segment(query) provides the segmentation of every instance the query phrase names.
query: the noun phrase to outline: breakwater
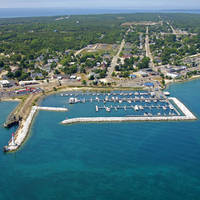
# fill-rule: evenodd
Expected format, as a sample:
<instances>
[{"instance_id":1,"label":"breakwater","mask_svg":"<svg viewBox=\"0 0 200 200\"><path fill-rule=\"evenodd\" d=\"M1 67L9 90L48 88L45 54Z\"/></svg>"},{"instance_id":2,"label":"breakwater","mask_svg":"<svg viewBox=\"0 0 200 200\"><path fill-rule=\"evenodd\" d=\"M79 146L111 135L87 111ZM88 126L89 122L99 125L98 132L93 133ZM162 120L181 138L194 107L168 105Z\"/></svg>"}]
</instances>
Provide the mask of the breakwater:
<instances>
[{"instance_id":1,"label":"breakwater","mask_svg":"<svg viewBox=\"0 0 200 200\"><path fill-rule=\"evenodd\" d=\"M33 120L35 113L39 110L55 111L59 111L63 112L64 111L68 111L68 109L67 108L51 107L43 107L33 106L28 116L25 120L22 120L16 132L14 137L14 141L11 140L9 141L7 146L4 146L4 151L6 152L10 152L15 151L22 145L25 140L27 136Z\"/></svg>"},{"instance_id":2,"label":"breakwater","mask_svg":"<svg viewBox=\"0 0 200 200\"><path fill-rule=\"evenodd\" d=\"M59 112L65 112L69 110L67 108L53 107L37 107L38 110L53 111L59 111L57 112L61 111Z\"/></svg>"},{"instance_id":3,"label":"breakwater","mask_svg":"<svg viewBox=\"0 0 200 200\"><path fill-rule=\"evenodd\" d=\"M64 124L83 123L90 122L124 122L143 121L174 121L191 120L195 120L197 119L191 111L181 102L176 98L172 97L168 99L171 100L172 100L182 112L185 115L171 116L140 116L122 117L91 117L77 118L67 119L62 121L61 123Z\"/></svg>"}]
</instances>

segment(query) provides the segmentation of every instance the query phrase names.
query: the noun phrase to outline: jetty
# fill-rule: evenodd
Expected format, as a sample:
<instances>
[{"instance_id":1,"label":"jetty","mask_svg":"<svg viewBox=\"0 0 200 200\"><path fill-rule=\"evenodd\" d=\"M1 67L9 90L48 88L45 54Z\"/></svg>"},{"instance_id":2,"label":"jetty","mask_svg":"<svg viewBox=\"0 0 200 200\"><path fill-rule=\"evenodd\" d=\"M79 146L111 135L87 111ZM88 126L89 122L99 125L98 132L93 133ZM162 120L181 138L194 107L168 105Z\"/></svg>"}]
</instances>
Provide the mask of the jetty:
<instances>
[{"instance_id":1,"label":"jetty","mask_svg":"<svg viewBox=\"0 0 200 200\"><path fill-rule=\"evenodd\" d=\"M35 115L37 111L41 110L52 111L61 111L61 112L65 111L65 112L69 110L67 108L53 107L46 107L32 106L32 108L26 120L21 120L18 128L14 136L13 140L11 140L7 143L9 144L3 148L4 152L9 152L16 151L23 143L28 135L31 125L32 122Z\"/></svg>"},{"instance_id":2,"label":"jetty","mask_svg":"<svg viewBox=\"0 0 200 200\"><path fill-rule=\"evenodd\" d=\"M65 112L69 110L67 108L57 107L39 107L38 105L37 109L40 110L48 111L52 111Z\"/></svg>"},{"instance_id":3,"label":"jetty","mask_svg":"<svg viewBox=\"0 0 200 200\"><path fill-rule=\"evenodd\" d=\"M178 121L191 120L195 120L197 119L193 113L181 102L176 98L174 97L170 97L169 100L172 100L177 106L183 114L184 115L172 116L143 116L117 117L93 117L75 118L67 119L62 121L61 124L70 124L77 123L96 122L125 122L144 121Z\"/></svg>"}]
</instances>

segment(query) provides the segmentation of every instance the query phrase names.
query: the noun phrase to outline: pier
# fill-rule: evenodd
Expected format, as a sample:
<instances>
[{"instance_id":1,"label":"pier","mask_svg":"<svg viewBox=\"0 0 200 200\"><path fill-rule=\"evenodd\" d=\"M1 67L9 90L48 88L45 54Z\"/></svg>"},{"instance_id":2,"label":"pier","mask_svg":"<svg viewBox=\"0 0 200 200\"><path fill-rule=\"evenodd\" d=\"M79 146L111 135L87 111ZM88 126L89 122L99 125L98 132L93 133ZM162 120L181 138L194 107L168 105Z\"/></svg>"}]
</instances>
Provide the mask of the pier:
<instances>
[{"instance_id":1,"label":"pier","mask_svg":"<svg viewBox=\"0 0 200 200\"><path fill-rule=\"evenodd\" d=\"M4 146L4 151L6 152L10 152L15 151L22 145L26 138L29 132L29 130L31 126L31 124L35 115L38 110L54 111L58 111L65 112L69 110L67 108L53 107L44 107L32 106L32 108L26 120L22 120L17 130L13 139L9 141L7 146Z\"/></svg>"},{"instance_id":2,"label":"pier","mask_svg":"<svg viewBox=\"0 0 200 200\"><path fill-rule=\"evenodd\" d=\"M61 122L61 124L70 124L77 123L96 122L125 122L144 121L178 121L191 120L195 120L197 119L191 111L181 102L176 98L172 97L168 99L171 100L172 100L182 112L185 115L180 115L180 113L179 112L178 116L142 116L118 117L91 117L77 118L67 119Z\"/></svg>"},{"instance_id":3,"label":"pier","mask_svg":"<svg viewBox=\"0 0 200 200\"><path fill-rule=\"evenodd\" d=\"M150 117L146 116L142 116L140 117L97 117L79 118L74 118L65 120L60 123L65 124L81 123L94 122L126 122L143 121L175 121L192 120L196 120L193 118L189 118L185 116L168 116L170 117L162 116L158 117L156 116L152 116Z\"/></svg>"},{"instance_id":4,"label":"pier","mask_svg":"<svg viewBox=\"0 0 200 200\"><path fill-rule=\"evenodd\" d=\"M65 112L69 110L67 108L53 107L39 107L38 105L37 109L40 110L48 111L52 111Z\"/></svg>"},{"instance_id":5,"label":"pier","mask_svg":"<svg viewBox=\"0 0 200 200\"><path fill-rule=\"evenodd\" d=\"M172 97L168 98L168 99L173 101L183 113L184 115L193 120L196 120L197 119L194 115L181 101L174 97Z\"/></svg>"}]
</instances>

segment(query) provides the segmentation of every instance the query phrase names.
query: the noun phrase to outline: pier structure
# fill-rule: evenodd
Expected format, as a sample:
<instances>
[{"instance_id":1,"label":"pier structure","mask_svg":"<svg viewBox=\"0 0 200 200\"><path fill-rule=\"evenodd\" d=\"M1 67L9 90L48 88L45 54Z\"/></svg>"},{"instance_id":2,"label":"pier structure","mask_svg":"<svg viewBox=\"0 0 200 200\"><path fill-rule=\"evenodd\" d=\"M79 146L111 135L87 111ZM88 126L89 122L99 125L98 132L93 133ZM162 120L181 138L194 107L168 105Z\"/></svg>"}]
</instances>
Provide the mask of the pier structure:
<instances>
[{"instance_id":1,"label":"pier structure","mask_svg":"<svg viewBox=\"0 0 200 200\"><path fill-rule=\"evenodd\" d=\"M91 117L77 118L67 119L61 122L63 124L83 123L90 122L121 122L146 121L176 121L191 120L195 120L197 119L193 113L181 102L176 98L174 97L170 97L169 100L171 100L174 102L184 115L172 116L139 116L121 117Z\"/></svg>"},{"instance_id":2,"label":"pier structure","mask_svg":"<svg viewBox=\"0 0 200 200\"><path fill-rule=\"evenodd\" d=\"M168 108L172 110L176 110L175 111L179 116L180 114L177 109L172 106L171 104L163 106L159 105L137 105L137 103L134 107L134 105L131 105L127 106L129 105L122 106L116 105L118 106L112 105L108 108L116 110L121 109L127 110L128 109L132 109L137 111L139 110L143 110L147 108L150 109L155 108L159 109L162 108L166 109ZM100 109L105 109L108 107L104 106L97 106L96 104L96 109L97 113Z\"/></svg>"},{"instance_id":3,"label":"pier structure","mask_svg":"<svg viewBox=\"0 0 200 200\"><path fill-rule=\"evenodd\" d=\"M9 152L17 150L21 145L25 139L28 133L29 129L31 125L32 120L37 110L37 106L33 106L31 110L29 115L25 121L23 120L19 126L19 128L18 128L14 137L14 142L13 139L8 142L8 146L5 146L4 149L5 152Z\"/></svg>"},{"instance_id":4,"label":"pier structure","mask_svg":"<svg viewBox=\"0 0 200 200\"><path fill-rule=\"evenodd\" d=\"M152 101L159 101L163 102L167 99L161 98L150 98L152 97L146 98L142 96L141 98L137 97L133 98L124 98L118 97L114 98L116 97L108 98L109 97L103 98L92 98L88 99L84 98L83 99L71 98L69 100L69 104L85 103L90 102L88 103L97 102L105 102L103 103L110 102L120 102L118 103L126 102L130 103L135 102L143 102L150 103Z\"/></svg>"},{"instance_id":5,"label":"pier structure","mask_svg":"<svg viewBox=\"0 0 200 200\"><path fill-rule=\"evenodd\" d=\"M54 111L58 111L65 112L69 110L67 108L53 107L46 107L32 106L32 108L26 120L22 120L14 136L12 133L12 137L10 141L9 141L7 146L4 146L4 150L5 152L9 152L16 151L22 144L25 140L29 132L29 130L35 114L38 110Z\"/></svg>"},{"instance_id":6,"label":"pier structure","mask_svg":"<svg viewBox=\"0 0 200 200\"><path fill-rule=\"evenodd\" d=\"M197 119L193 113L184 105L181 101L174 97L169 97L168 99L173 101L182 112L186 117L193 120L193 119L196 120Z\"/></svg>"},{"instance_id":7,"label":"pier structure","mask_svg":"<svg viewBox=\"0 0 200 200\"><path fill-rule=\"evenodd\" d=\"M59 111L57 112L61 111L59 112L64 112L68 111L68 109L63 107L64 108L60 107L39 107L38 105L37 109L39 110L50 111Z\"/></svg>"},{"instance_id":8,"label":"pier structure","mask_svg":"<svg viewBox=\"0 0 200 200\"><path fill-rule=\"evenodd\" d=\"M120 92L102 93L73 93L61 94L62 97L69 97L68 102L69 104L86 103L98 102L97 103L103 102L104 104L108 102L117 102L121 103L126 102L130 103L135 102L143 102L150 103L154 101L155 102L159 101L162 102L166 101L167 97L162 93L158 91L138 92L140 91L132 92Z\"/></svg>"}]
</instances>

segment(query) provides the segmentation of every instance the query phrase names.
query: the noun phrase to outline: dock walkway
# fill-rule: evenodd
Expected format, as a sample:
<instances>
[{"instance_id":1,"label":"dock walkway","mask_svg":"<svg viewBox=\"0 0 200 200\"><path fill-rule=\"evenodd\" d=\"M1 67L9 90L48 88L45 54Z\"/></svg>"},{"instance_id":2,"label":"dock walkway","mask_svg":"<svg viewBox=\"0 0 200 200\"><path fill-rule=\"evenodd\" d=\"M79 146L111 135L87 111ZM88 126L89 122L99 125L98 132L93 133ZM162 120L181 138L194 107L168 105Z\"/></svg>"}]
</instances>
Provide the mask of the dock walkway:
<instances>
[{"instance_id":1,"label":"dock walkway","mask_svg":"<svg viewBox=\"0 0 200 200\"><path fill-rule=\"evenodd\" d=\"M124 117L91 117L77 118L67 119L61 122L63 124L81 123L92 122L118 122L143 121L176 121L191 120L195 120L197 119L184 104L180 102L177 98L172 97L168 99L171 100L175 101L174 102L179 108L183 113L185 115L171 116L142 116Z\"/></svg>"}]
</instances>

